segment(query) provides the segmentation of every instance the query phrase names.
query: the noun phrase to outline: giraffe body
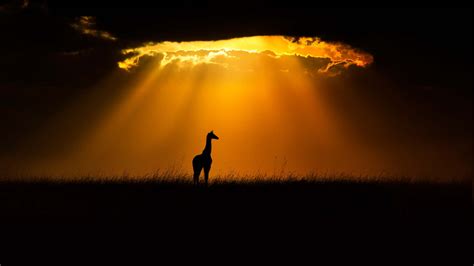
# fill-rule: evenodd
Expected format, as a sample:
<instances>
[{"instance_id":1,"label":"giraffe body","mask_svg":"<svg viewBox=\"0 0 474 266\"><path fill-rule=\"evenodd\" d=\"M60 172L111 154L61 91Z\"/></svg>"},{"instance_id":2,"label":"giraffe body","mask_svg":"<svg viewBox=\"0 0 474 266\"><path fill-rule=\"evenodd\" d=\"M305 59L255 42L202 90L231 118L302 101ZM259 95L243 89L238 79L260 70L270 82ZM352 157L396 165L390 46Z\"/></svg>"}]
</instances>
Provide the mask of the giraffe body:
<instances>
[{"instance_id":1,"label":"giraffe body","mask_svg":"<svg viewBox=\"0 0 474 266\"><path fill-rule=\"evenodd\" d=\"M192 162L194 174L193 177L193 182L195 186L199 185L199 179L201 171L204 169L204 180L206 187L208 183L209 173L211 168L212 162L211 154L212 146L211 141L212 143L212 139L219 139L212 131L207 134L206 139L206 145L202 153L202 154L197 155L194 157Z\"/></svg>"}]
</instances>

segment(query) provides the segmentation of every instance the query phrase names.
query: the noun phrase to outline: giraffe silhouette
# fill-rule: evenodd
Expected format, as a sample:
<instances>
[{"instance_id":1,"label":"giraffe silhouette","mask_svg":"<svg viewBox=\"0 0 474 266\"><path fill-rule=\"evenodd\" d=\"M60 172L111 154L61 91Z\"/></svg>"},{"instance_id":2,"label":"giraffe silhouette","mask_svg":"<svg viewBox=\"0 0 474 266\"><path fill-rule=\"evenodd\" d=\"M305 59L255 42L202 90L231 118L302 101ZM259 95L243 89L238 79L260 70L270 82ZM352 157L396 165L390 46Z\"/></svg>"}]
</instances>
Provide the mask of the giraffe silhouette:
<instances>
[{"instance_id":1,"label":"giraffe silhouette","mask_svg":"<svg viewBox=\"0 0 474 266\"><path fill-rule=\"evenodd\" d=\"M205 186L209 185L208 184L208 181L209 173L211 166L212 162L211 153L212 146L211 142L213 138L214 139L218 140L219 139L212 131L207 134L206 139L206 145L202 153L203 154L196 155L192 161L194 174L193 178L193 182L195 186L199 185L199 177L202 170L204 167L204 176Z\"/></svg>"}]
</instances>

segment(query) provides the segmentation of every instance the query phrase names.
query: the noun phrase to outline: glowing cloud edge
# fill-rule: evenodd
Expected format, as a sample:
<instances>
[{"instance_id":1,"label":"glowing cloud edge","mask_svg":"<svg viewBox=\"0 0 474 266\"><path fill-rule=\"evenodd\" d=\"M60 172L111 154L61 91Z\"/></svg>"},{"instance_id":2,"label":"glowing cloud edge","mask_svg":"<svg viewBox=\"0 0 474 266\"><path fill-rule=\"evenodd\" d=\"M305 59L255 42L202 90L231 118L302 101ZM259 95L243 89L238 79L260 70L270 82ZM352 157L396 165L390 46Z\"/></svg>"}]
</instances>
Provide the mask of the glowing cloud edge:
<instances>
[{"instance_id":1,"label":"glowing cloud edge","mask_svg":"<svg viewBox=\"0 0 474 266\"><path fill-rule=\"evenodd\" d=\"M326 42L317 37L291 37L275 35L268 36L258 36L244 37L210 41L200 41L178 42L167 41L155 43L149 43L139 47L121 50L123 55L132 55L117 63L118 67L127 71L139 65L140 58L144 56L151 56L162 55L163 57L159 65L164 66L175 60L183 62L189 62L193 64L206 63L212 63L212 59L217 55L224 56L228 56L228 51L237 51L251 53L261 53L270 54L277 58L284 56L298 56L308 58L322 58L329 59L330 62L325 69L319 69L318 72L325 72L334 66L341 65L346 68L352 65L360 67L365 67L369 65L373 62L373 56L367 53L340 42ZM197 52L193 55L180 55L179 52ZM202 55L203 51L209 53Z\"/></svg>"}]
</instances>

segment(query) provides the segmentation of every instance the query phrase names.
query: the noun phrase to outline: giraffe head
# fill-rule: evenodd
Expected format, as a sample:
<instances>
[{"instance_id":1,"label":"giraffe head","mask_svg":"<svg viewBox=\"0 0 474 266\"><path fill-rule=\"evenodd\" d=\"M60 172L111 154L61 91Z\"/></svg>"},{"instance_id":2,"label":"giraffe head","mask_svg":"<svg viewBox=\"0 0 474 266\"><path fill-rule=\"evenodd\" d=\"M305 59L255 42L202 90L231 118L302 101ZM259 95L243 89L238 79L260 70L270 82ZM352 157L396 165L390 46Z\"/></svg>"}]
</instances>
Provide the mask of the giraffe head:
<instances>
[{"instance_id":1,"label":"giraffe head","mask_svg":"<svg viewBox=\"0 0 474 266\"><path fill-rule=\"evenodd\" d=\"M212 130L211 133L210 131L207 135L207 138L214 139L218 140L220 138L216 136Z\"/></svg>"}]
</instances>

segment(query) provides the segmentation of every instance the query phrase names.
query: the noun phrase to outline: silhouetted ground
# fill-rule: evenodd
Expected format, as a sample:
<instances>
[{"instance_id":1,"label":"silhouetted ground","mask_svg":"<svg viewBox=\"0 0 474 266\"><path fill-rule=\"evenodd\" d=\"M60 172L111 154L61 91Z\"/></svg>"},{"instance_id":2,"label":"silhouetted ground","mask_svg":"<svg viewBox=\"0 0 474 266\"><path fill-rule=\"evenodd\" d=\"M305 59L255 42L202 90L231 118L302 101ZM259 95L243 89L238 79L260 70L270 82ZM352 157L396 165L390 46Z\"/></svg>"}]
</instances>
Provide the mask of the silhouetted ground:
<instances>
[{"instance_id":1,"label":"silhouetted ground","mask_svg":"<svg viewBox=\"0 0 474 266\"><path fill-rule=\"evenodd\" d=\"M373 254L389 250L402 256L409 254L429 254L433 257L449 254L459 259L467 256L469 247L462 244L471 239L472 195L471 184L388 183L350 182L310 182L300 181L233 183L214 184L207 188L196 188L187 183L173 182L116 182L108 181L103 183L95 182L77 182L65 183L43 182L23 183L7 182L0 184L0 216L3 232L10 237L7 243L18 241L18 246L11 244L10 248L34 245L48 247L46 239L55 239L54 248L65 248L71 245L110 247L116 245L145 245L151 249L164 243L170 249L201 249L205 252L214 252L218 249L245 252L268 249L278 253L279 248L285 247L282 252L289 252L288 247L296 248L307 255L317 251L316 246L322 245L330 249L361 249Z\"/></svg>"}]
</instances>

